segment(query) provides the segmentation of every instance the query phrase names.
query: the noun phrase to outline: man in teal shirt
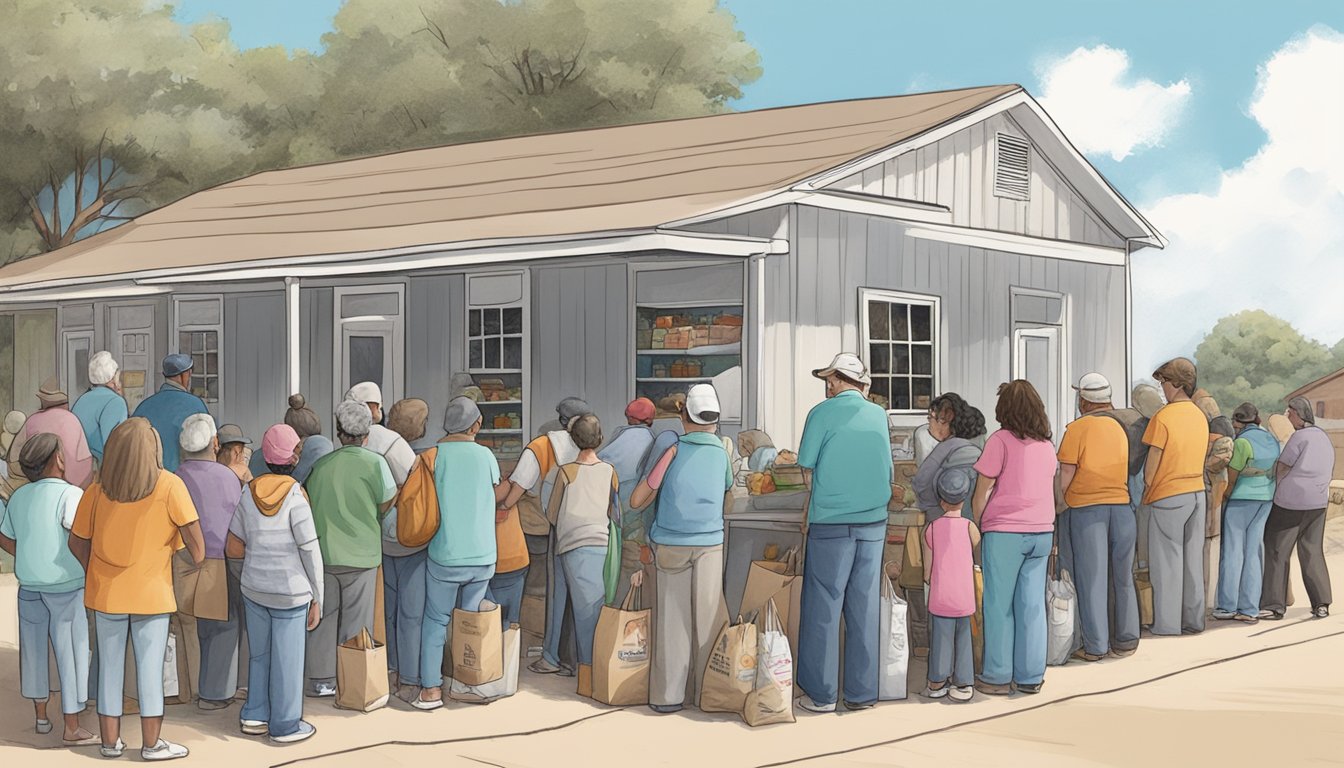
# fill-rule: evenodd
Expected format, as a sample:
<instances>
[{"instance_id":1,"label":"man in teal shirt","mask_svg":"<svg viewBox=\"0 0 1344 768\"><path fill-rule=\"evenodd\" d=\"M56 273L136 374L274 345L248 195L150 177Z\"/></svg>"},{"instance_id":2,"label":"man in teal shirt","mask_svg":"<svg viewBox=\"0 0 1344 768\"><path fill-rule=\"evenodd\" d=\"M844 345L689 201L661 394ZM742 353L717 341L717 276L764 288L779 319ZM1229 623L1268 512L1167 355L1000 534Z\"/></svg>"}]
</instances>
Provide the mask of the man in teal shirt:
<instances>
[{"instance_id":1,"label":"man in teal shirt","mask_svg":"<svg viewBox=\"0 0 1344 768\"><path fill-rule=\"evenodd\" d=\"M1236 620L1248 623L1257 622L1263 583L1263 539L1276 488L1274 468L1280 454L1280 446L1276 438L1260 426L1258 408L1247 401L1237 407L1232 417L1236 436L1232 457L1228 467L1230 491L1223 518L1215 609L1211 615L1218 620Z\"/></svg>"},{"instance_id":2,"label":"man in teal shirt","mask_svg":"<svg viewBox=\"0 0 1344 768\"><path fill-rule=\"evenodd\" d=\"M846 621L844 703L848 710L871 708L878 696L879 585L893 470L887 413L863 395L872 380L858 356L840 353L828 367L812 372L826 382L826 400L812 409L806 422L797 459L811 488L802 597L797 680L804 693L799 706L811 712L835 712L838 697L839 630L842 611Z\"/></svg>"}]
</instances>

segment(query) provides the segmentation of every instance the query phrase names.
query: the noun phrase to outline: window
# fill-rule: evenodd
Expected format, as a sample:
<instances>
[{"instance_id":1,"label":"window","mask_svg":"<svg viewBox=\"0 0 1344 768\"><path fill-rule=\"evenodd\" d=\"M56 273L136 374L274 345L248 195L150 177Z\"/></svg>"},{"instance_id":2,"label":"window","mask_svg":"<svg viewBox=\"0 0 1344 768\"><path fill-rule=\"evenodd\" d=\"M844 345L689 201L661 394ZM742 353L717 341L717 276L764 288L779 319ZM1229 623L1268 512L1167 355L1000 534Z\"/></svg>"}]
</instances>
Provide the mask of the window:
<instances>
[{"instance_id":1,"label":"window","mask_svg":"<svg viewBox=\"0 0 1344 768\"><path fill-rule=\"evenodd\" d=\"M927 410L934 394L938 391L939 361L937 337L939 326L939 302L937 298L864 289L861 296L863 340L863 349L867 356L867 365L873 380L869 398L893 412L921 412Z\"/></svg>"},{"instance_id":2,"label":"window","mask_svg":"<svg viewBox=\"0 0 1344 768\"><path fill-rule=\"evenodd\" d=\"M522 307L493 308L470 309L468 315L468 333L469 367L474 370L518 370L522 368Z\"/></svg>"},{"instance_id":3,"label":"window","mask_svg":"<svg viewBox=\"0 0 1344 768\"><path fill-rule=\"evenodd\" d=\"M995 196L1024 201L1029 200L1030 156L1030 145L1024 139L1004 133L996 133L995 143L994 190Z\"/></svg>"},{"instance_id":4,"label":"window","mask_svg":"<svg viewBox=\"0 0 1344 768\"><path fill-rule=\"evenodd\" d=\"M220 403L222 395L222 340L223 320L222 297L179 297L175 301L176 352L191 356L193 366L188 389L208 404Z\"/></svg>"},{"instance_id":5,"label":"window","mask_svg":"<svg viewBox=\"0 0 1344 768\"><path fill-rule=\"evenodd\" d=\"M525 305L527 301L525 272L470 275L467 280L466 340L467 344L467 376L452 378L476 390L473 395L482 411L483 424L477 442L491 450L500 461L514 461L521 455L528 433L526 419L527 358ZM464 390L459 389L452 394L462 394Z\"/></svg>"}]
</instances>

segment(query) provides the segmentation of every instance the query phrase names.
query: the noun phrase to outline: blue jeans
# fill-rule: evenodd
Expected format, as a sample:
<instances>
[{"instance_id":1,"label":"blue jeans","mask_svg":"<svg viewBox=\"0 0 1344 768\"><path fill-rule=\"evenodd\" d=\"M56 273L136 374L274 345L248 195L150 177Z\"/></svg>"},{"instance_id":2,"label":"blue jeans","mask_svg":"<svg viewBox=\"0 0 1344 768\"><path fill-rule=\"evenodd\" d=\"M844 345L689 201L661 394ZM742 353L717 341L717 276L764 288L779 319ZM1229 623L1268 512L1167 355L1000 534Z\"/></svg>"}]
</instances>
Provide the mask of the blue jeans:
<instances>
[{"instance_id":1,"label":"blue jeans","mask_svg":"<svg viewBox=\"0 0 1344 768\"><path fill-rule=\"evenodd\" d=\"M121 717L123 712L123 694L125 670L125 658L128 639L132 645L136 665L139 713L141 717L162 717L164 710L163 677L169 629L169 614L145 615L111 614L95 612L95 628L100 658L97 704L98 715L110 717Z\"/></svg>"},{"instance_id":2,"label":"blue jeans","mask_svg":"<svg viewBox=\"0 0 1344 768\"><path fill-rule=\"evenodd\" d=\"M1072 557L1070 564L1061 566L1072 573L1077 589L1084 648L1089 654L1106 655L1113 645L1120 650L1132 650L1138 646L1140 632L1137 596L1133 576L1137 530L1135 511L1128 505L1096 505L1067 510ZM1112 590L1114 594L1114 623L1112 627L1109 607Z\"/></svg>"},{"instance_id":3,"label":"blue jeans","mask_svg":"<svg viewBox=\"0 0 1344 768\"><path fill-rule=\"evenodd\" d=\"M404 685L419 685L422 624L425 606L427 552L423 551L404 556L383 556L385 628L388 641L388 666L397 672L400 683Z\"/></svg>"},{"instance_id":4,"label":"blue jeans","mask_svg":"<svg viewBox=\"0 0 1344 768\"><path fill-rule=\"evenodd\" d=\"M84 607L84 589L80 588L64 593L37 592L19 587L18 599L21 681L22 696L36 701L46 701L49 697L48 640L54 652L61 691L62 714L75 714L83 711L88 699L88 677L90 650L87 616Z\"/></svg>"},{"instance_id":5,"label":"blue jeans","mask_svg":"<svg viewBox=\"0 0 1344 768\"><path fill-rule=\"evenodd\" d=\"M1045 607L1047 562L1052 542L1052 533L1024 533L990 532L983 535L982 554L984 585L984 645L982 679L989 684L1004 685L1014 682L1021 684L1038 684L1043 681L1046 665L1047 643L1047 623Z\"/></svg>"},{"instance_id":6,"label":"blue jeans","mask_svg":"<svg viewBox=\"0 0 1344 768\"><path fill-rule=\"evenodd\" d=\"M603 576L607 546L584 546L558 555L556 561L557 577L555 583L556 610L552 612L553 626L548 626L544 641L543 658L552 665L560 665L559 655L561 634L560 621L564 613L562 607L567 600L571 603L575 626L576 655L578 664L588 665L592 663L593 640L597 622L605 597L605 586Z\"/></svg>"},{"instance_id":7,"label":"blue jeans","mask_svg":"<svg viewBox=\"0 0 1344 768\"><path fill-rule=\"evenodd\" d=\"M304 663L308 604L286 609L267 608L244 597L249 649L249 692L240 714L241 719L268 723L270 735L277 738L298 732L303 713Z\"/></svg>"},{"instance_id":8,"label":"blue jeans","mask_svg":"<svg viewBox=\"0 0 1344 768\"><path fill-rule=\"evenodd\" d=\"M970 617L943 617L930 614L930 644L928 662L928 677L930 683L945 683L949 681L955 686L962 687L974 684L974 665Z\"/></svg>"},{"instance_id":9,"label":"blue jeans","mask_svg":"<svg viewBox=\"0 0 1344 768\"><path fill-rule=\"evenodd\" d=\"M501 613L504 629L508 629L510 625L519 624L521 613L521 607L528 567L505 573L497 573L491 578L487 592L487 598L501 606Z\"/></svg>"},{"instance_id":10,"label":"blue jeans","mask_svg":"<svg viewBox=\"0 0 1344 768\"><path fill-rule=\"evenodd\" d=\"M494 572L494 566L443 566L429 559L426 568L426 599L422 632L420 685L426 688L437 688L443 685L442 671L444 648L453 610L459 608L470 611L477 611L486 595L490 579Z\"/></svg>"},{"instance_id":11,"label":"blue jeans","mask_svg":"<svg viewBox=\"0 0 1344 768\"><path fill-rule=\"evenodd\" d=\"M1216 602L1216 607L1220 610L1254 616L1258 614L1263 583L1263 554L1264 532L1272 505L1271 501L1234 500L1228 501L1223 521Z\"/></svg>"},{"instance_id":12,"label":"blue jeans","mask_svg":"<svg viewBox=\"0 0 1344 768\"><path fill-rule=\"evenodd\" d=\"M827 705L837 703L837 679L839 675L840 622L842 611L845 623L845 663L843 689L845 701L855 704L868 704L877 701L879 675L878 650L881 564L886 533L886 522L860 525L816 524L808 527L802 593L797 674L799 686L816 704Z\"/></svg>"}]
</instances>

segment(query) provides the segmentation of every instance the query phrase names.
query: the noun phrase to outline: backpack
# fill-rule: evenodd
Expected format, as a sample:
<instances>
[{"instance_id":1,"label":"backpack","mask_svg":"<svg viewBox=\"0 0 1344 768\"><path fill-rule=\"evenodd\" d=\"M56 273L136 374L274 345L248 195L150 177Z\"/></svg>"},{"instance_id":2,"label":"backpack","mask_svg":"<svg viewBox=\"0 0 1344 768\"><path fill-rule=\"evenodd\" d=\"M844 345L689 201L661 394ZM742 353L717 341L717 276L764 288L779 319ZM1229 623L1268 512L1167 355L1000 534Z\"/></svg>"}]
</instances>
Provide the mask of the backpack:
<instances>
[{"instance_id":1,"label":"backpack","mask_svg":"<svg viewBox=\"0 0 1344 768\"><path fill-rule=\"evenodd\" d=\"M440 511L435 482L434 468L437 455L437 448L431 448L417 458L397 498L397 523L396 528L397 540L401 545L414 548L428 544L438 530L440 523Z\"/></svg>"}]
</instances>

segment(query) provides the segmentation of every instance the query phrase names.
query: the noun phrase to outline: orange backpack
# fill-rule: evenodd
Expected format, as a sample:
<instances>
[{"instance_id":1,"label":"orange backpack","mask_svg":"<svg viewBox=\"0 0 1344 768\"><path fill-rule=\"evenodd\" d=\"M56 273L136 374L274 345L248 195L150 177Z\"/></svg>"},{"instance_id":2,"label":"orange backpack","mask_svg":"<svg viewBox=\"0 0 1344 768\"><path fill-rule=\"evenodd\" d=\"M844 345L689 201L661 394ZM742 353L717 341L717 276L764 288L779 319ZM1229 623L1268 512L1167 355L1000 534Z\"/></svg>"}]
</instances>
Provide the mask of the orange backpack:
<instances>
[{"instance_id":1,"label":"orange backpack","mask_svg":"<svg viewBox=\"0 0 1344 768\"><path fill-rule=\"evenodd\" d=\"M420 547L428 544L438 530L440 523L440 511L435 482L434 468L437 455L437 448L431 448L419 456L397 498L397 517L396 532L399 543L407 547Z\"/></svg>"}]
</instances>

